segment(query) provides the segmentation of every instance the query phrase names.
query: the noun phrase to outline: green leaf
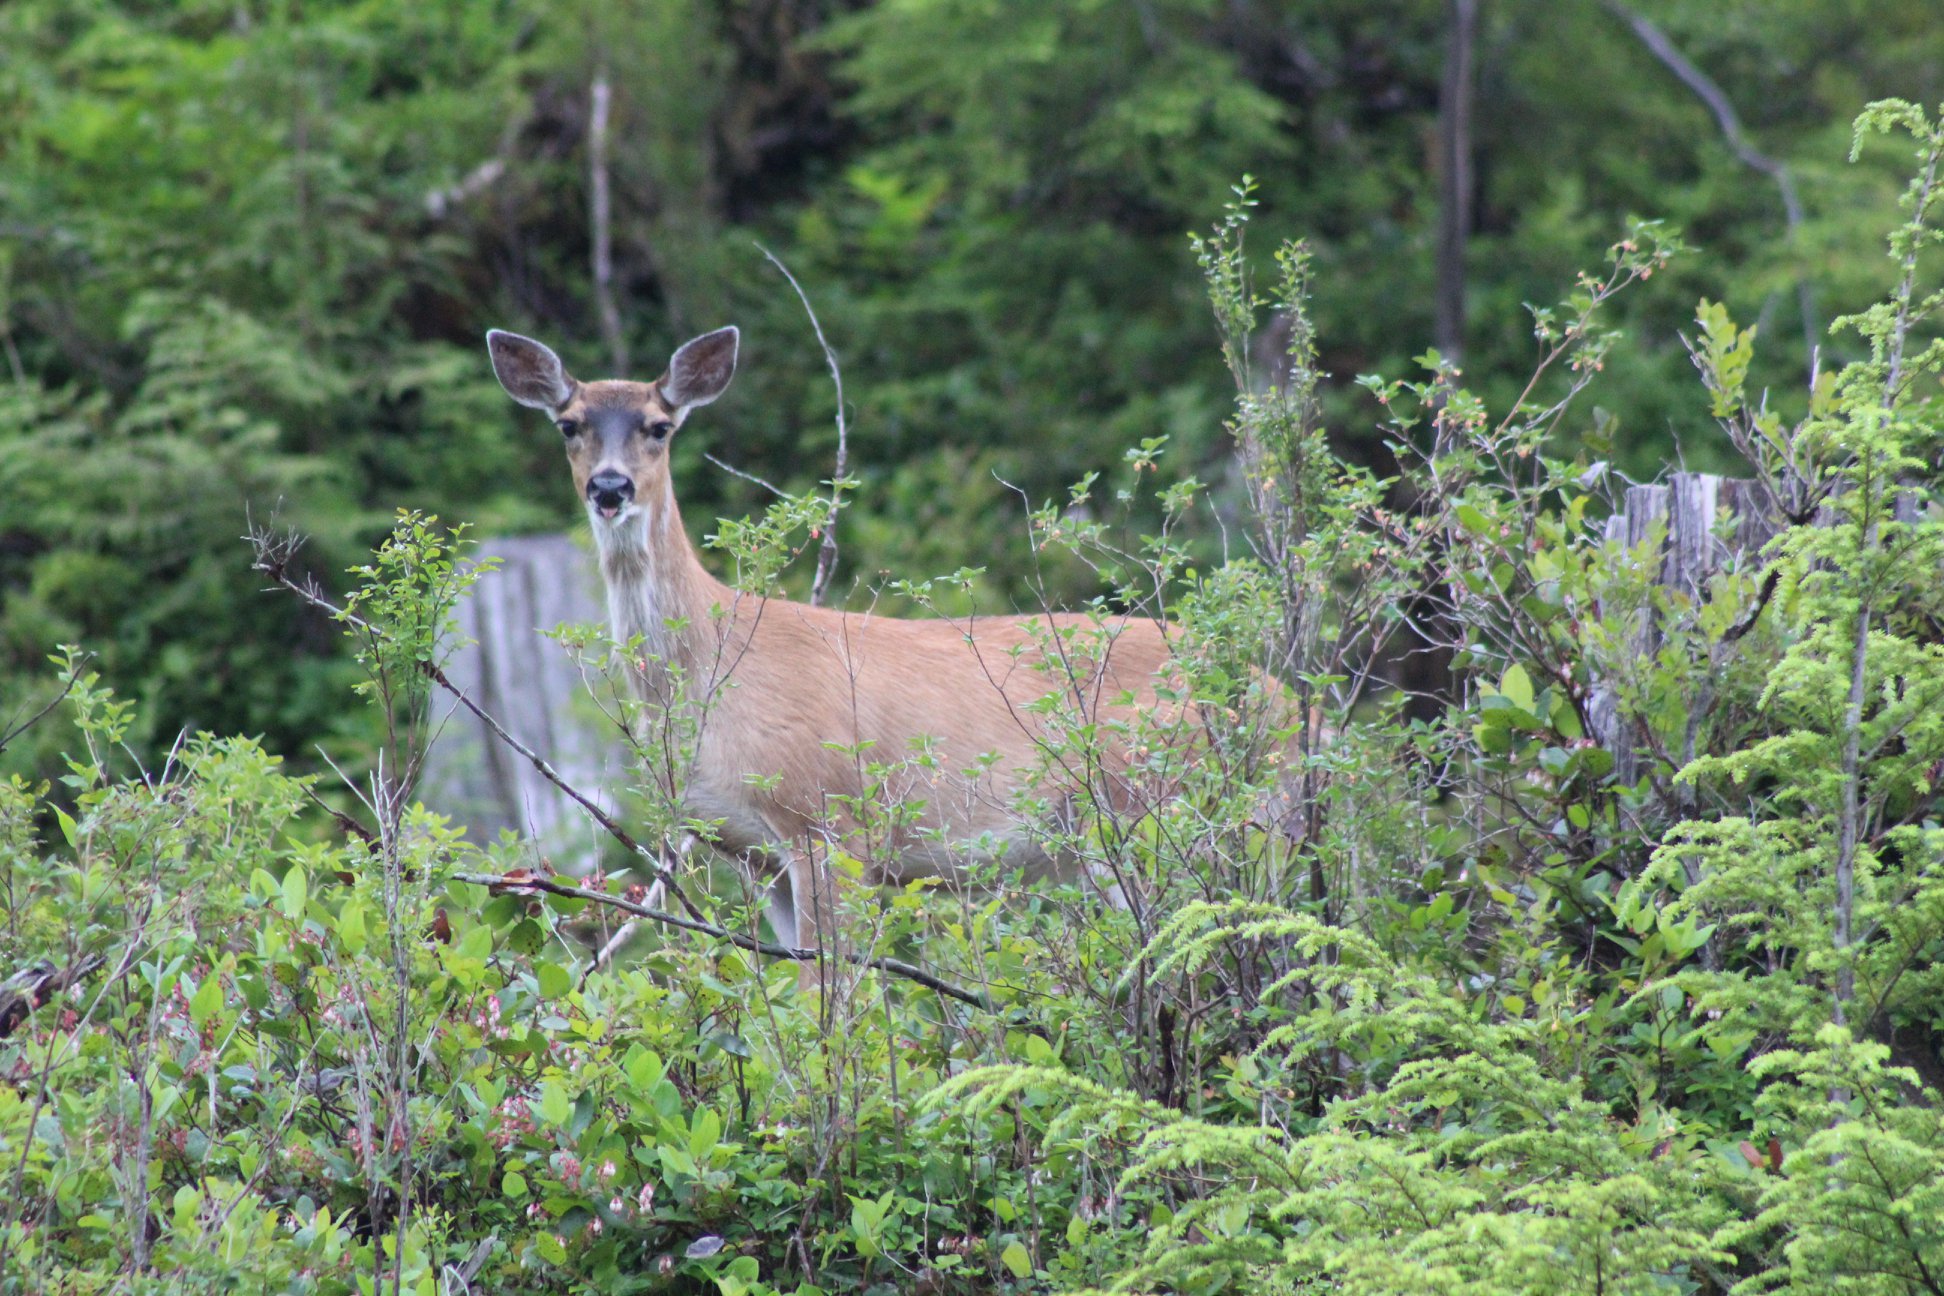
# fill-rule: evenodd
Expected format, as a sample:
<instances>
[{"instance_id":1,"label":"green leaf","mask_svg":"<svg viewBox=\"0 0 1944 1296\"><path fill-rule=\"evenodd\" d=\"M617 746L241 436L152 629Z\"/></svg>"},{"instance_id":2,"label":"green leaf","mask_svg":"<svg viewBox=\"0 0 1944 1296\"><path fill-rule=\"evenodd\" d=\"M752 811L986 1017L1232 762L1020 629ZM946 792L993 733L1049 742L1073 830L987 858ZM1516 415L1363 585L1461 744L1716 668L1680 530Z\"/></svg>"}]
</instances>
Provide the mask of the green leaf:
<instances>
[{"instance_id":1,"label":"green leaf","mask_svg":"<svg viewBox=\"0 0 1944 1296\"><path fill-rule=\"evenodd\" d=\"M205 977L190 1001L189 1008L192 1021L197 1027L201 1027L223 1006L224 998L219 973L213 969Z\"/></svg>"},{"instance_id":2,"label":"green leaf","mask_svg":"<svg viewBox=\"0 0 1944 1296\"><path fill-rule=\"evenodd\" d=\"M502 1178L502 1192L505 1197L515 1200L522 1200L528 1195L529 1189L525 1178L518 1170L508 1169Z\"/></svg>"},{"instance_id":3,"label":"green leaf","mask_svg":"<svg viewBox=\"0 0 1944 1296\"><path fill-rule=\"evenodd\" d=\"M1510 700L1520 709L1529 713L1533 710L1534 694L1530 679L1523 667L1515 662L1507 667L1499 683L1499 692Z\"/></svg>"},{"instance_id":4,"label":"green leaf","mask_svg":"<svg viewBox=\"0 0 1944 1296\"><path fill-rule=\"evenodd\" d=\"M643 1049L638 1045L633 1045L622 1065L631 1084L639 1093L646 1094L663 1076L664 1066L658 1055L650 1050Z\"/></svg>"},{"instance_id":5,"label":"green leaf","mask_svg":"<svg viewBox=\"0 0 1944 1296\"><path fill-rule=\"evenodd\" d=\"M70 847L78 848L78 830L75 822L69 814L55 806L54 812L64 837Z\"/></svg>"},{"instance_id":6,"label":"green leaf","mask_svg":"<svg viewBox=\"0 0 1944 1296\"><path fill-rule=\"evenodd\" d=\"M549 999L558 998L568 993L573 983L571 975L563 968L551 962L541 962L535 965L535 971L540 993L543 997Z\"/></svg>"},{"instance_id":7,"label":"green leaf","mask_svg":"<svg viewBox=\"0 0 1944 1296\"><path fill-rule=\"evenodd\" d=\"M558 1126L566 1122L572 1111L572 1103L560 1081L552 1078L543 1083L539 1108L540 1114L547 1123Z\"/></svg>"},{"instance_id":8,"label":"green leaf","mask_svg":"<svg viewBox=\"0 0 1944 1296\"><path fill-rule=\"evenodd\" d=\"M1002 1252L1001 1260L1017 1279L1027 1279L1033 1271L1029 1255L1026 1249L1018 1240L1009 1243Z\"/></svg>"},{"instance_id":9,"label":"green leaf","mask_svg":"<svg viewBox=\"0 0 1944 1296\"><path fill-rule=\"evenodd\" d=\"M367 931L363 903L354 897L347 901L340 912L337 923L337 933L340 945L348 953L356 955L364 949L367 942Z\"/></svg>"},{"instance_id":10,"label":"green leaf","mask_svg":"<svg viewBox=\"0 0 1944 1296\"><path fill-rule=\"evenodd\" d=\"M305 871L301 865L292 865L283 880L281 890L281 907L285 915L293 921L301 921L307 906L307 879Z\"/></svg>"}]
</instances>

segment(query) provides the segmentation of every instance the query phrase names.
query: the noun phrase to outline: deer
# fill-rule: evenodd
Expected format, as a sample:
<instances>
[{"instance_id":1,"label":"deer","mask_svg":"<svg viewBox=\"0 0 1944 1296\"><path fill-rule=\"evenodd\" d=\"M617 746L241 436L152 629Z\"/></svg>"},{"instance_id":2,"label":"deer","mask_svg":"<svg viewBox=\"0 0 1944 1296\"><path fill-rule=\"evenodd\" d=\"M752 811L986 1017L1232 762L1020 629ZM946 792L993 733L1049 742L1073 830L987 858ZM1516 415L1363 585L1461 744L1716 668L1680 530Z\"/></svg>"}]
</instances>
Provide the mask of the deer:
<instances>
[{"instance_id":1,"label":"deer","mask_svg":"<svg viewBox=\"0 0 1944 1296\"><path fill-rule=\"evenodd\" d=\"M1171 652L1168 626L1150 617L1059 613L926 619L835 609L734 589L708 571L684 527L670 466L672 444L693 413L723 396L736 370L741 334L731 325L680 345L656 381L576 381L544 343L500 329L486 335L494 373L512 401L551 417L562 438L574 488L591 526L614 644L640 646L627 677L649 716L686 706L696 719L680 795L685 816L714 826L712 845L735 861L764 900L777 942L801 950L819 949L832 919L834 892L826 857L855 817L846 810L874 790L859 753L893 764L895 786L874 791L908 800L904 824L869 852L863 881L880 887L928 877L961 888L986 864L1037 879L1074 880L1075 865L1044 850L1018 800L1049 769L1046 695L1057 689L1104 731L1128 732L1138 715L1158 713ZM1128 795L1126 742L1110 738L1105 766L1071 775L1106 782L1105 796Z\"/></svg>"}]
</instances>

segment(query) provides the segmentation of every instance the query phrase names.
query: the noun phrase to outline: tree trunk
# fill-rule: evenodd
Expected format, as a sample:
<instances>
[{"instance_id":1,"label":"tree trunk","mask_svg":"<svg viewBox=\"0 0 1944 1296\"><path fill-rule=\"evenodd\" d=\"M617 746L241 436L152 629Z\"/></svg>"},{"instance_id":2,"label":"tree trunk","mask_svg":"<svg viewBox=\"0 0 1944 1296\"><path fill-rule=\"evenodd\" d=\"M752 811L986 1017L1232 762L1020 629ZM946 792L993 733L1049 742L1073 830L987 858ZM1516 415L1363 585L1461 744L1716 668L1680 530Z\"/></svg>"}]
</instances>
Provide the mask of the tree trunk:
<instances>
[{"instance_id":1,"label":"tree trunk","mask_svg":"<svg viewBox=\"0 0 1944 1296\"><path fill-rule=\"evenodd\" d=\"M1440 214L1436 261L1436 299L1435 344L1440 353L1455 360L1462 356L1465 324L1465 253L1470 233L1473 190L1472 153L1472 112L1475 76L1475 46L1481 0L1448 0L1449 27L1440 96Z\"/></svg>"}]
</instances>

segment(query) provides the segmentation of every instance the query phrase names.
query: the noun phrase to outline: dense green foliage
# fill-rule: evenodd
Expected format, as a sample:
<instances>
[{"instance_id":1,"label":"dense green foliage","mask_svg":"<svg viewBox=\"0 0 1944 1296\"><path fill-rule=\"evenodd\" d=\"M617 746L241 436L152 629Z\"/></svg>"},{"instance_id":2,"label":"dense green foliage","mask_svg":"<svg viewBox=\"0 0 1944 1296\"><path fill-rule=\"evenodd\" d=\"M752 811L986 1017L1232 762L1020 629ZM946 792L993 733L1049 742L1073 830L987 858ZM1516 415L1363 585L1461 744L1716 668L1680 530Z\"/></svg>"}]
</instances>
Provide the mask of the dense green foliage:
<instances>
[{"instance_id":1,"label":"dense green foliage","mask_svg":"<svg viewBox=\"0 0 1944 1296\"><path fill-rule=\"evenodd\" d=\"M133 740L154 755L183 727L261 734L272 749L315 768L310 744L368 745L372 734L337 706L346 672L327 628L239 585L244 508L285 517L313 537L312 566L331 582L406 504L496 531L554 528L573 515L553 448L494 392L479 341L489 325L547 336L583 376L611 367L590 280L589 82L610 74L614 289L627 368L649 377L676 340L725 321L745 328L744 374L677 466L695 526L759 502L755 489L704 464L703 451L792 487L829 476L832 400L797 304L751 243L760 238L798 272L822 310L850 377L859 493L840 588L978 564L999 601L1020 599L1031 570L1016 486L1036 505L1147 436L1172 437L1164 474L1213 476L1225 399L1183 236L1242 172L1261 177L1259 228L1312 245L1331 435L1356 459L1381 465L1389 454L1352 374L1399 371L1432 338L1438 117L1447 7L1438 0L971 4L923 0L653 0L250 3L11 0L0 17L0 557L0 693L16 697L60 641L86 641L109 681L143 703ZM1806 217L1791 234L1775 186L1728 147L1706 106L1600 5L1498 0L1478 31L1466 381L1502 405L1530 367L1524 302L1548 300L1630 214L1666 218L1706 252L1617 306L1635 344L1614 352L1600 420L1582 415L1561 435L1617 438L1618 462L1652 474L1681 448L1699 466L1723 461L1676 333L1701 295L1764 327L1753 383L1786 404L1804 368L1794 284L1805 277L1825 318L1872 297L1874 244L1897 184L1894 158L1836 165L1848 119L1872 96L1944 97L1944 37L1927 0L1654 0L1640 5L1736 104L1754 145L1793 169ZM1078 569L1045 573L1063 600L1095 591ZM51 750L10 757L51 770ZM1206 515L1185 524L1215 544Z\"/></svg>"}]
</instances>

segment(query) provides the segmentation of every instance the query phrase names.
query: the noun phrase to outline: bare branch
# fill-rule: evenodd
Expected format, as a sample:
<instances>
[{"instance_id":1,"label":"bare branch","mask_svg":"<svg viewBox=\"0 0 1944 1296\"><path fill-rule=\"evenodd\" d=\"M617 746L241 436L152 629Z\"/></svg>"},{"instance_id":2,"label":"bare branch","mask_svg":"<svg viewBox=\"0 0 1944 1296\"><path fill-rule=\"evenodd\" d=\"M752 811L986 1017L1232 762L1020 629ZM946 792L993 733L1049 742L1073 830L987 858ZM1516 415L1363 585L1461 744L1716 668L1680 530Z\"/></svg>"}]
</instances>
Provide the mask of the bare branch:
<instances>
[{"instance_id":1,"label":"bare branch","mask_svg":"<svg viewBox=\"0 0 1944 1296\"><path fill-rule=\"evenodd\" d=\"M631 917L628 921L621 925L595 955L587 970L582 976L581 983L584 988L588 977L605 967L610 963L615 955L639 929L641 919Z\"/></svg>"},{"instance_id":2,"label":"bare branch","mask_svg":"<svg viewBox=\"0 0 1944 1296\"><path fill-rule=\"evenodd\" d=\"M60 691L44 706L32 715L0 734L0 751L4 751L8 745L54 711L70 694L78 682L80 667L79 662L64 681Z\"/></svg>"},{"instance_id":3,"label":"bare branch","mask_svg":"<svg viewBox=\"0 0 1944 1296\"><path fill-rule=\"evenodd\" d=\"M652 921L710 936L766 957L808 962L827 956L897 976L976 1007L992 1009L989 996L957 986L902 960L868 956L854 952L825 950L814 947L794 947L757 939L697 918L683 918L611 894L524 872L505 875L452 873L451 880L485 886L496 892L538 891L600 903Z\"/></svg>"},{"instance_id":4,"label":"bare branch","mask_svg":"<svg viewBox=\"0 0 1944 1296\"><path fill-rule=\"evenodd\" d=\"M1745 165L1768 176L1776 185L1782 198L1787 229L1794 249L1800 255L1800 231L1805 219L1804 206L1787 165L1761 151L1750 141L1727 94L1683 53L1651 20L1616 0L1605 0L1606 9L1628 25L1652 54L1701 100L1715 118L1726 144ZM1797 291L1813 385L1821 329L1816 319L1812 287L1805 276L1797 276Z\"/></svg>"},{"instance_id":5,"label":"bare branch","mask_svg":"<svg viewBox=\"0 0 1944 1296\"><path fill-rule=\"evenodd\" d=\"M448 212L489 187L506 172L506 163L501 157L493 157L482 162L455 184L428 192L425 197L424 204L429 215L435 219L442 219Z\"/></svg>"},{"instance_id":6,"label":"bare branch","mask_svg":"<svg viewBox=\"0 0 1944 1296\"><path fill-rule=\"evenodd\" d=\"M825 358L835 387L836 403L835 420L838 438L833 474L831 504L826 516L814 578L808 601L811 606L822 606L838 559L836 531L843 482L847 473L848 451L847 426L841 372L835 352L827 341L815 312L802 288L784 263L759 242L757 248L785 277L803 305Z\"/></svg>"},{"instance_id":7,"label":"bare branch","mask_svg":"<svg viewBox=\"0 0 1944 1296\"><path fill-rule=\"evenodd\" d=\"M1441 157L1439 237L1437 251L1436 343L1440 352L1455 361L1462 357L1465 325L1465 254L1471 228L1472 176L1472 112L1475 84L1474 57L1479 15L1479 0L1448 0L1447 52L1440 91L1439 148Z\"/></svg>"},{"instance_id":8,"label":"bare branch","mask_svg":"<svg viewBox=\"0 0 1944 1296\"><path fill-rule=\"evenodd\" d=\"M739 478L769 490L773 494L780 496L787 494L783 490L767 480L761 477L738 468L718 458L712 454L705 452L704 457L711 464Z\"/></svg>"}]
</instances>

